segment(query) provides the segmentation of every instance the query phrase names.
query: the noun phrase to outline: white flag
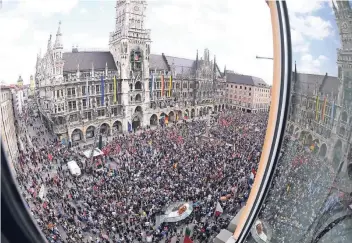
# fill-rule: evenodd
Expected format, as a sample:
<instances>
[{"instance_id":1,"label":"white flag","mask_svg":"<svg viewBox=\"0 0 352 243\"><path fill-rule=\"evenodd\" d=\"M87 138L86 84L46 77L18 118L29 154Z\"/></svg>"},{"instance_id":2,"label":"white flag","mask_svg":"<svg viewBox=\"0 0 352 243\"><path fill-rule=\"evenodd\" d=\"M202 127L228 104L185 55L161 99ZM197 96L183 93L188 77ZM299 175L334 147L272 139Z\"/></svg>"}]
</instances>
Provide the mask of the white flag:
<instances>
[{"instance_id":1,"label":"white flag","mask_svg":"<svg viewBox=\"0 0 352 243\"><path fill-rule=\"evenodd\" d=\"M217 205L215 211L215 215L218 216L223 213L223 208L221 206L219 202L217 202Z\"/></svg>"}]
</instances>

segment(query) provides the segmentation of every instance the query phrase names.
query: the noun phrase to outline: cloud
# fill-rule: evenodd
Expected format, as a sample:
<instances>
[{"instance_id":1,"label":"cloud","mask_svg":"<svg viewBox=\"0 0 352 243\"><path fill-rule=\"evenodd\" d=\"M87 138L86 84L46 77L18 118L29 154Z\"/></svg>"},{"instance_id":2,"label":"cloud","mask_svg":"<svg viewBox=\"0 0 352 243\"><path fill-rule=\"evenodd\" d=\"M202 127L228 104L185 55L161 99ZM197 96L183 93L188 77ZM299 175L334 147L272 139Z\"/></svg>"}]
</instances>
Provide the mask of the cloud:
<instances>
[{"instance_id":1,"label":"cloud","mask_svg":"<svg viewBox=\"0 0 352 243\"><path fill-rule=\"evenodd\" d=\"M88 12L86 8L81 8L80 10L80 14L86 14Z\"/></svg>"},{"instance_id":2,"label":"cloud","mask_svg":"<svg viewBox=\"0 0 352 243\"><path fill-rule=\"evenodd\" d=\"M300 60L297 64L299 72L308 73L314 73L318 74L322 73L321 70L322 65L326 63L325 62L329 59L326 56L322 55L321 55L316 58L315 58L310 54L306 54L302 55Z\"/></svg>"},{"instance_id":3,"label":"cloud","mask_svg":"<svg viewBox=\"0 0 352 243\"><path fill-rule=\"evenodd\" d=\"M49 17L57 13L62 13L66 14L70 13L73 8L77 6L79 0L22 0L19 5L19 9L16 10L20 12L28 14L29 13L41 14L41 16L45 17Z\"/></svg>"},{"instance_id":4,"label":"cloud","mask_svg":"<svg viewBox=\"0 0 352 243\"><path fill-rule=\"evenodd\" d=\"M287 4L287 7L290 12L304 14L311 14L319 10L324 7L324 1L316 1L310 0L312 1L302 0L286 0Z\"/></svg>"},{"instance_id":5,"label":"cloud","mask_svg":"<svg viewBox=\"0 0 352 243\"><path fill-rule=\"evenodd\" d=\"M240 1L242 2L222 0L217 1L209 0L179 0L175 1L165 0L148 0L146 27L151 28L152 46L152 52L158 54L164 53L170 55L195 59L197 48L201 57L205 48L209 48L212 59L215 54L221 71L226 63L227 69L232 69L237 72L262 77L267 83L272 83L272 60L256 60L256 55L272 57L273 53L272 34L270 15L270 11L264 0ZM41 28L40 21L36 21L37 25L24 29L25 25L21 27L21 34L14 33L12 37L20 38L25 31L32 30L34 36L30 38L31 44L25 44L14 53L17 56L9 57L10 61L27 68L20 69L15 67L15 72L0 73L0 79L6 77L13 82L19 72L25 77L30 75L35 64L36 54L41 46L45 52L49 32L56 34L57 24L47 31ZM69 13L77 4L77 0L61 0L48 3L37 1L30 7L29 2L21 3L21 8L17 8L15 15L20 15L25 12L34 14L41 20L53 18L55 13ZM62 26L64 48L69 48L73 45L79 45L79 48L108 48L109 31L114 29L107 30L106 34L97 36L96 31L90 29L73 34L68 34L68 28ZM99 11L110 12L103 17L107 23L114 21L114 13L105 1L102 1L95 11L100 14ZM7 45L8 49L16 48L12 45ZM10 63L7 67L16 66ZM91 21L96 17L92 14ZM22 59L16 63L15 59ZM68 23L63 17L63 22ZM15 27L13 32L18 31ZM255 21L252 16L256 16Z\"/></svg>"},{"instance_id":6,"label":"cloud","mask_svg":"<svg viewBox=\"0 0 352 243\"><path fill-rule=\"evenodd\" d=\"M333 31L331 23L328 21L323 20L321 17L309 15L307 16L297 16L299 15L293 13L290 17L290 21L291 27L294 30L298 32L305 37L309 39L313 39L322 40L327 37L332 35Z\"/></svg>"},{"instance_id":7,"label":"cloud","mask_svg":"<svg viewBox=\"0 0 352 243\"><path fill-rule=\"evenodd\" d=\"M175 1L170 5L161 0L149 1L149 7L147 11L147 27L152 29L151 35L153 43L152 48L152 52L158 54L163 52L167 55L179 56L189 58L195 58L197 48L202 56L204 48L209 48L212 57L215 54L221 69L226 65L228 69L232 69L237 72L257 76L263 78L267 83L272 83L272 61L268 60L259 60L255 58L258 55L272 57L273 53L271 21L269 8L264 1L241 1L240 4L236 1L226 1L224 0L215 2L210 0L179 1ZM257 8L252 8L254 3ZM255 21L251 16L256 16Z\"/></svg>"},{"instance_id":8,"label":"cloud","mask_svg":"<svg viewBox=\"0 0 352 243\"><path fill-rule=\"evenodd\" d=\"M332 24L328 21L319 16L319 11L326 7L330 6L323 1L290 0L288 0L287 4L289 11L291 30L292 49L298 56L298 60L297 64L300 71L310 73L322 73L322 65L328 61L328 57L321 55L317 57L313 57L310 47L312 42L323 41L327 38L334 35Z\"/></svg>"}]
</instances>

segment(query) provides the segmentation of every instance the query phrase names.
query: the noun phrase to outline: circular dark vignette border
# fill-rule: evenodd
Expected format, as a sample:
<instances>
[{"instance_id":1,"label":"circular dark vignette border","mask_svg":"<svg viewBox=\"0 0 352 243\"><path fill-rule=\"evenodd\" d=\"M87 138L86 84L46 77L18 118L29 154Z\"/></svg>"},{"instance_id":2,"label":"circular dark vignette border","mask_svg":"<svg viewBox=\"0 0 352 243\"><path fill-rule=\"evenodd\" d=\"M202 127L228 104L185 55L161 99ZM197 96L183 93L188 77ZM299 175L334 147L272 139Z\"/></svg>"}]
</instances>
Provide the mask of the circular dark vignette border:
<instances>
[{"instance_id":1,"label":"circular dark vignette border","mask_svg":"<svg viewBox=\"0 0 352 243\"><path fill-rule=\"evenodd\" d=\"M26 243L46 243L47 241L41 231L36 224L30 214L28 210L25 206L25 202L17 189L18 185L14 179L10 170L8 162L1 142L1 242L17 243L21 242Z\"/></svg>"},{"instance_id":2,"label":"circular dark vignette border","mask_svg":"<svg viewBox=\"0 0 352 243\"><path fill-rule=\"evenodd\" d=\"M273 139L273 143L271 144L267 167L266 165L264 176L260 184L258 194L257 194L253 205L249 213L246 221L241 232L238 237L236 243L241 243L245 241L262 207L268 193L269 192L279 158L279 152L281 148L286 126L289 109L291 76L292 70L292 52L290 28L287 6L286 1L275 1L275 4L277 12L278 25L279 25L281 69L280 80L280 90L278 102L278 109Z\"/></svg>"}]
</instances>

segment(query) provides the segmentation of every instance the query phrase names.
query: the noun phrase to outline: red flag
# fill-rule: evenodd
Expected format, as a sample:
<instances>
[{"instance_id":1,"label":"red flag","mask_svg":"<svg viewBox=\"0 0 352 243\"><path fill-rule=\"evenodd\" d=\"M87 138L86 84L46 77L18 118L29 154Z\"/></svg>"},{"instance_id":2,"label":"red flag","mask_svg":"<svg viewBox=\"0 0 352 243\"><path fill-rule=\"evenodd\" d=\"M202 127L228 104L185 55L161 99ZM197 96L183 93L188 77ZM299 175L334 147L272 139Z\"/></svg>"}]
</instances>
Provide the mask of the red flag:
<instances>
[{"instance_id":1,"label":"red flag","mask_svg":"<svg viewBox=\"0 0 352 243\"><path fill-rule=\"evenodd\" d=\"M53 158L54 157L50 154L48 154L48 158L51 162Z\"/></svg>"},{"instance_id":2,"label":"red flag","mask_svg":"<svg viewBox=\"0 0 352 243\"><path fill-rule=\"evenodd\" d=\"M189 236L185 236L184 239L184 243L193 243L193 242L190 238Z\"/></svg>"}]
</instances>

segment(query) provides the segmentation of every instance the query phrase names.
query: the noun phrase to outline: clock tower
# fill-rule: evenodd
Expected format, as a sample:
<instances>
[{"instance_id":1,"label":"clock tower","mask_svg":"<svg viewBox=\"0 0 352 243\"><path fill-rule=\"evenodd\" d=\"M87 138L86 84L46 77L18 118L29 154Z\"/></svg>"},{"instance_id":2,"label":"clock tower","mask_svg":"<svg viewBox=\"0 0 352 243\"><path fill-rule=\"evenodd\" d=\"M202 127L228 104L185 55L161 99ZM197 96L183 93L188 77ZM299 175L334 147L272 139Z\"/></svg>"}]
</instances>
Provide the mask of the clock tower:
<instances>
[{"instance_id":1,"label":"clock tower","mask_svg":"<svg viewBox=\"0 0 352 243\"><path fill-rule=\"evenodd\" d=\"M149 60L151 39L150 38L150 30L145 28L145 14L147 4L145 0L117 0L116 5L116 11L115 30L110 33L109 48L112 54L118 70L118 81L121 82L121 91L122 103L125 107L125 127L129 122L135 129L139 126L143 126L143 123L148 124L147 110L149 107Z\"/></svg>"},{"instance_id":2,"label":"clock tower","mask_svg":"<svg viewBox=\"0 0 352 243\"><path fill-rule=\"evenodd\" d=\"M341 45L338 51L337 55L338 73L338 77L340 81L340 86L338 94L338 103L345 109L351 109L352 97L352 41L352 12L351 7L349 1L336 1L335 5L333 1L333 7L340 37L340 41Z\"/></svg>"}]
</instances>

